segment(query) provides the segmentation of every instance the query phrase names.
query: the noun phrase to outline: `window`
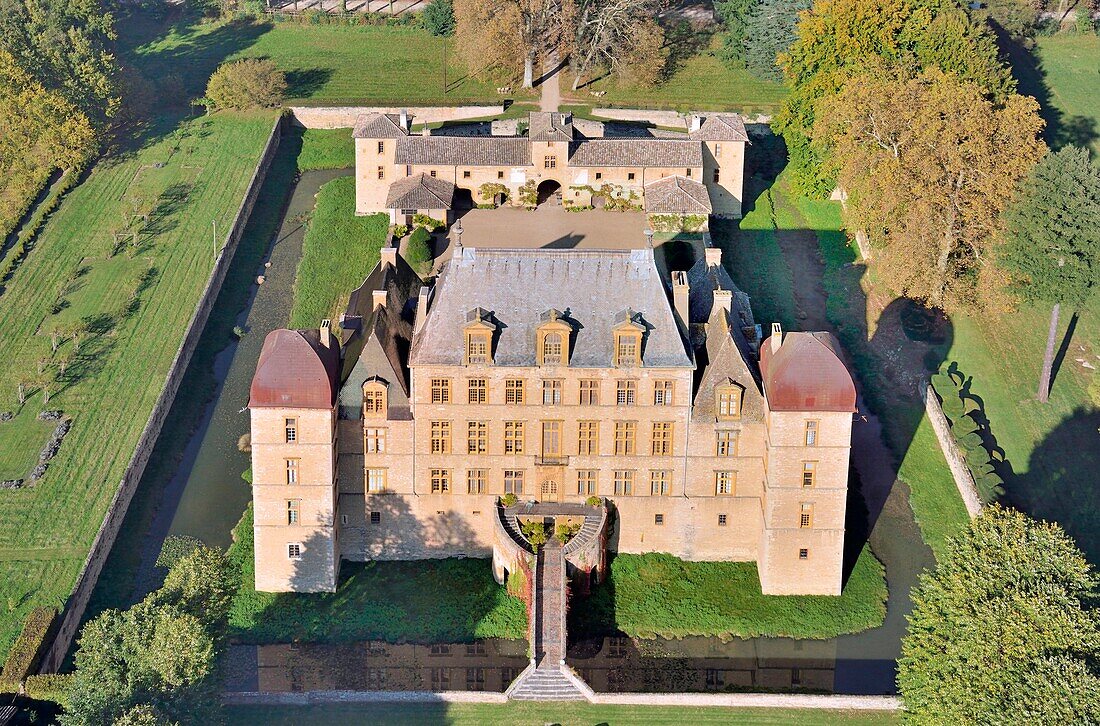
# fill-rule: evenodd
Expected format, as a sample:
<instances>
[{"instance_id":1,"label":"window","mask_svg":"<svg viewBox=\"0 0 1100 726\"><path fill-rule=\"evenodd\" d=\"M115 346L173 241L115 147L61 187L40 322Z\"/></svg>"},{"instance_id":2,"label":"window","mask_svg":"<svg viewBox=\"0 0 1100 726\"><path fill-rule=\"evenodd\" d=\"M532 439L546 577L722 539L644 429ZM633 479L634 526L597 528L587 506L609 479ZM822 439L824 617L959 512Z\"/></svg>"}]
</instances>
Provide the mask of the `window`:
<instances>
[{"instance_id":1,"label":"window","mask_svg":"<svg viewBox=\"0 0 1100 726\"><path fill-rule=\"evenodd\" d=\"M544 158L544 168L548 169L552 169L556 168L556 155L545 155Z\"/></svg>"},{"instance_id":2,"label":"window","mask_svg":"<svg viewBox=\"0 0 1100 726\"><path fill-rule=\"evenodd\" d=\"M430 646L429 656L443 656L450 655L451 650L450 645L442 644L434 644Z\"/></svg>"},{"instance_id":3,"label":"window","mask_svg":"<svg viewBox=\"0 0 1100 726\"><path fill-rule=\"evenodd\" d=\"M448 668L431 668L431 691L444 691L450 689L450 673Z\"/></svg>"},{"instance_id":4,"label":"window","mask_svg":"<svg viewBox=\"0 0 1100 726\"><path fill-rule=\"evenodd\" d=\"M434 404L442 404L451 403L451 380L446 378L433 378L431 381L431 402Z\"/></svg>"},{"instance_id":5,"label":"window","mask_svg":"<svg viewBox=\"0 0 1100 726\"><path fill-rule=\"evenodd\" d=\"M721 152L721 145L716 143L714 147L714 154L715 156L719 156Z\"/></svg>"},{"instance_id":6,"label":"window","mask_svg":"<svg viewBox=\"0 0 1100 726\"><path fill-rule=\"evenodd\" d=\"M636 176L637 175L633 172L629 172L627 175L627 180L630 181L634 181Z\"/></svg>"},{"instance_id":7,"label":"window","mask_svg":"<svg viewBox=\"0 0 1100 726\"><path fill-rule=\"evenodd\" d=\"M286 481L287 485L297 484L299 480L299 459L288 459L285 461Z\"/></svg>"},{"instance_id":8,"label":"window","mask_svg":"<svg viewBox=\"0 0 1100 726\"><path fill-rule=\"evenodd\" d=\"M477 641L466 646L466 656L482 656L486 655L486 650L483 642Z\"/></svg>"},{"instance_id":9,"label":"window","mask_svg":"<svg viewBox=\"0 0 1100 726\"><path fill-rule=\"evenodd\" d=\"M808 528L812 527L813 517L813 503L802 503L801 508L799 524L799 528Z\"/></svg>"},{"instance_id":10,"label":"window","mask_svg":"<svg viewBox=\"0 0 1100 726\"><path fill-rule=\"evenodd\" d=\"M652 429L651 455L656 456L671 456L673 447L673 422L653 422Z\"/></svg>"},{"instance_id":11,"label":"window","mask_svg":"<svg viewBox=\"0 0 1100 726\"><path fill-rule=\"evenodd\" d=\"M727 526L727 522L728 522L726 514L718 514L718 526Z\"/></svg>"},{"instance_id":12,"label":"window","mask_svg":"<svg viewBox=\"0 0 1100 726\"><path fill-rule=\"evenodd\" d=\"M720 688L725 687L724 670L709 668L705 670L705 683L707 687L714 688Z\"/></svg>"},{"instance_id":13,"label":"window","mask_svg":"<svg viewBox=\"0 0 1100 726\"><path fill-rule=\"evenodd\" d=\"M601 180L603 176L602 172L596 172L595 175L595 179L597 180Z\"/></svg>"},{"instance_id":14,"label":"window","mask_svg":"<svg viewBox=\"0 0 1100 726\"><path fill-rule=\"evenodd\" d=\"M477 378L468 380L468 404L485 404L487 401L487 381L483 378Z\"/></svg>"},{"instance_id":15,"label":"window","mask_svg":"<svg viewBox=\"0 0 1100 726\"><path fill-rule=\"evenodd\" d=\"M451 492L451 485L450 470L444 469L432 469L430 476L430 485L432 494L446 494Z\"/></svg>"},{"instance_id":16,"label":"window","mask_svg":"<svg viewBox=\"0 0 1100 726\"><path fill-rule=\"evenodd\" d=\"M364 428L364 447L365 453L385 453L386 449L386 443L387 429L383 428Z\"/></svg>"},{"instance_id":17,"label":"window","mask_svg":"<svg viewBox=\"0 0 1100 726\"><path fill-rule=\"evenodd\" d=\"M409 217L413 216L418 213L416 209L401 209L401 216Z\"/></svg>"},{"instance_id":18,"label":"window","mask_svg":"<svg viewBox=\"0 0 1100 726\"><path fill-rule=\"evenodd\" d=\"M502 171L497 171L497 178L499 179L503 179L504 177L504 172Z\"/></svg>"},{"instance_id":19,"label":"window","mask_svg":"<svg viewBox=\"0 0 1100 726\"><path fill-rule=\"evenodd\" d=\"M553 480L544 480L541 485L541 492L544 497L549 496L557 496L557 482Z\"/></svg>"},{"instance_id":20,"label":"window","mask_svg":"<svg viewBox=\"0 0 1100 726\"><path fill-rule=\"evenodd\" d=\"M488 424L484 421L468 421L468 454L483 454L487 452L487 430Z\"/></svg>"},{"instance_id":21,"label":"window","mask_svg":"<svg viewBox=\"0 0 1100 726\"><path fill-rule=\"evenodd\" d=\"M385 170L384 166L377 166L377 178L381 180L381 179L385 179Z\"/></svg>"},{"instance_id":22,"label":"window","mask_svg":"<svg viewBox=\"0 0 1100 726\"><path fill-rule=\"evenodd\" d=\"M599 451L599 421L578 421L578 455L598 455Z\"/></svg>"},{"instance_id":23,"label":"window","mask_svg":"<svg viewBox=\"0 0 1100 726\"><path fill-rule=\"evenodd\" d=\"M297 440L297 418L285 418L285 443L295 443Z\"/></svg>"},{"instance_id":24,"label":"window","mask_svg":"<svg viewBox=\"0 0 1100 726\"><path fill-rule=\"evenodd\" d=\"M471 691L485 691L485 668L466 668L466 690Z\"/></svg>"},{"instance_id":25,"label":"window","mask_svg":"<svg viewBox=\"0 0 1100 726\"><path fill-rule=\"evenodd\" d=\"M739 432L730 430L718 430L716 433L716 456L721 457L729 457L736 456L738 451Z\"/></svg>"},{"instance_id":26,"label":"window","mask_svg":"<svg viewBox=\"0 0 1100 726\"><path fill-rule=\"evenodd\" d=\"M451 421L430 421L430 452L433 454L447 454L451 453Z\"/></svg>"},{"instance_id":27,"label":"window","mask_svg":"<svg viewBox=\"0 0 1100 726\"><path fill-rule=\"evenodd\" d=\"M561 333L554 332L550 332L543 337L542 348L542 365L559 365L562 363L563 343L563 337Z\"/></svg>"},{"instance_id":28,"label":"window","mask_svg":"<svg viewBox=\"0 0 1100 726\"><path fill-rule=\"evenodd\" d=\"M805 548L801 548L798 555L800 560L807 560L809 555L809 550Z\"/></svg>"},{"instance_id":29,"label":"window","mask_svg":"<svg viewBox=\"0 0 1100 726\"><path fill-rule=\"evenodd\" d=\"M543 401L543 405L557 405L561 403L563 381L558 379L547 379L542 381Z\"/></svg>"},{"instance_id":30,"label":"window","mask_svg":"<svg viewBox=\"0 0 1100 726\"><path fill-rule=\"evenodd\" d=\"M523 454L525 446L525 421L505 421L504 442L504 454Z\"/></svg>"},{"instance_id":31,"label":"window","mask_svg":"<svg viewBox=\"0 0 1100 726\"><path fill-rule=\"evenodd\" d=\"M805 423L805 446L817 446L818 421L812 420Z\"/></svg>"},{"instance_id":32,"label":"window","mask_svg":"<svg viewBox=\"0 0 1100 726\"><path fill-rule=\"evenodd\" d=\"M383 141L378 141L377 144L377 153L380 154L384 153L385 147L385 145Z\"/></svg>"},{"instance_id":33,"label":"window","mask_svg":"<svg viewBox=\"0 0 1100 726\"><path fill-rule=\"evenodd\" d=\"M300 522L300 512L301 500L287 500L287 525L298 525Z\"/></svg>"},{"instance_id":34,"label":"window","mask_svg":"<svg viewBox=\"0 0 1100 726\"><path fill-rule=\"evenodd\" d=\"M485 469L470 469L467 473L467 490L468 494L481 494L485 493L486 487L486 479L487 477Z\"/></svg>"},{"instance_id":35,"label":"window","mask_svg":"<svg viewBox=\"0 0 1100 726\"><path fill-rule=\"evenodd\" d=\"M720 181L720 172L719 168L715 168L713 172L713 183L718 184Z\"/></svg>"},{"instance_id":36,"label":"window","mask_svg":"<svg viewBox=\"0 0 1100 726\"><path fill-rule=\"evenodd\" d=\"M740 388L732 384L728 384L717 387L716 392L717 414L719 419L735 419L740 418L742 392Z\"/></svg>"},{"instance_id":37,"label":"window","mask_svg":"<svg viewBox=\"0 0 1100 726\"><path fill-rule=\"evenodd\" d=\"M386 393L384 388L379 384L374 382L370 382L364 387L363 402L364 415L379 415L386 413Z\"/></svg>"},{"instance_id":38,"label":"window","mask_svg":"<svg viewBox=\"0 0 1100 726\"><path fill-rule=\"evenodd\" d=\"M599 405L599 380L594 380L584 379L579 382L580 389L579 400L579 405Z\"/></svg>"},{"instance_id":39,"label":"window","mask_svg":"<svg viewBox=\"0 0 1100 726\"><path fill-rule=\"evenodd\" d=\"M616 403L621 406L626 405L634 405L636 401L636 396L637 382L632 380L620 380L616 382Z\"/></svg>"},{"instance_id":40,"label":"window","mask_svg":"<svg viewBox=\"0 0 1100 726\"><path fill-rule=\"evenodd\" d=\"M691 168L687 168L686 171L686 177L690 178L691 176L692 178L692 170Z\"/></svg>"},{"instance_id":41,"label":"window","mask_svg":"<svg viewBox=\"0 0 1100 726\"><path fill-rule=\"evenodd\" d=\"M661 513L656 513L654 516L654 524L657 526L663 526L664 522L664 515Z\"/></svg>"},{"instance_id":42,"label":"window","mask_svg":"<svg viewBox=\"0 0 1100 726\"><path fill-rule=\"evenodd\" d=\"M544 457L552 457L561 456L562 450L562 421L542 421L542 453Z\"/></svg>"},{"instance_id":43,"label":"window","mask_svg":"<svg viewBox=\"0 0 1100 726\"><path fill-rule=\"evenodd\" d=\"M598 490L597 481L597 470L579 470L577 473L577 494L581 496L589 496L596 495Z\"/></svg>"},{"instance_id":44,"label":"window","mask_svg":"<svg viewBox=\"0 0 1100 726\"><path fill-rule=\"evenodd\" d=\"M466 338L466 360L467 364L486 364L491 362L489 355L490 345L490 333L487 331L477 331L475 332L468 332Z\"/></svg>"},{"instance_id":45,"label":"window","mask_svg":"<svg viewBox=\"0 0 1100 726\"><path fill-rule=\"evenodd\" d=\"M294 560L301 560L302 546L300 543L288 543L287 548L288 558Z\"/></svg>"},{"instance_id":46,"label":"window","mask_svg":"<svg viewBox=\"0 0 1100 726\"><path fill-rule=\"evenodd\" d=\"M381 513L377 511L371 511L370 514L370 524L375 525L380 524L381 520Z\"/></svg>"},{"instance_id":47,"label":"window","mask_svg":"<svg viewBox=\"0 0 1100 726\"><path fill-rule=\"evenodd\" d=\"M620 496L633 496L634 476L635 472L630 470L616 470L614 473L614 494Z\"/></svg>"},{"instance_id":48,"label":"window","mask_svg":"<svg viewBox=\"0 0 1100 726\"><path fill-rule=\"evenodd\" d=\"M673 404L673 398L674 382L669 380L660 380L654 382L654 391L653 404L656 406L668 406Z\"/></svg>"},{"instance_id":49,"label":"window","mask_svg":"<svg viewBox=\"0 0 1100 726\"><path fill-rule=\"evenodd\" d=\"M715 473L715 492L716 496L733 495L735 492L736 474L732 471L719 471Z\"/></svg>"},{"instance_id":50,"label":"window","mask_svg":"<svg viewBox=\"0 0 1100 726\"><path fill-rule=\"evenodd\" d=\"M367 484L367 489L368 493L380 493L386 491L387 487L387 470L382 468L373 468L367 470L366 474Z\"/></svg>"},{"instance_id":51,"label":"window","mask_svg":"<svg viewBox=\"0 0 1100 726\"><path fill-rule=\"evenodd\" d=\"M651 495L656 496L666 496L670 495L671 489L671 483L672 471L655 470L650 472L651 490Z\"/></svg>"},{"instance_id":52,"label":"window","mask_svg":"<svg viewBox=\"0 0 1100 726\"><path fill-rule=\"evenodd\" d=\"M468 170L464 170L463 173L463 179L467 179L471 178L471 172Z\"/></svg>"},{"instance_id":53,"label":"window","mask_svg":"<svg viewBox=\"0 0 1100 726\"><path fill-rule=\"evenodd\" d=\"M616 334L616 365L621 367L638 365L640 362L639 353L641 338L640 333L630 332Z\"/></svg>"},{"instance_id":54,"label":"window","mask_svg":"<svg viewBox=\"0 0 1100 726\"><path fill-rule=\"evenodd\" d=\"M629 422L617 421L615 424L614 455L634 455L636 450L635 446L636 434L636 422Z\"/></svg>"},{"instance_id":55,"label":"window","mask_svg":"<svg viewBox=\"0 0 1100 726\"><path fill-rule=\"evenodd\" d=\"M509 405L521 405L525 404L525 381L522 379L506 379L505 384L505 403Z\"/></svg>"},{"instance_id":56,"label":"window","mask_svg":"<svg viewBox=\"0 0 1100 726\"><path fill-rule=\"evenodd\" d=\"M429 172L431 177L434 178L438 175L437 174L436 170L432 170Z\"/></svg>"},{"instance_id":57,"label":"window","mask_svg":"<svg viewBox=\"0 0 1100 726\"><path fill-rule=\"evenodd\" d=\"M522 495L524 490L524 470L504 470L504 487L505 493L510 493L518 495Z\"/></svg>"},{"instance_id":58,"label":"window","mask_svg":"<svg viewBox=\"0 0 1100 726\"><path fill-rule=\"evenodd\" d=\"M349 522L349 518L347 514L342 514L340 518L341 520L341 525L347 526Z\"/></svg>"},{"instance_id":59,"label":"window","mask_svg":"<svg viewBox=\"0 0 1100 726\"><path fill-rule=\"evenodd\" d=\"M816 462L803 462L802 483L803 488L811 488L815 485L816 466Z\"/></svg>"}]
</instances>

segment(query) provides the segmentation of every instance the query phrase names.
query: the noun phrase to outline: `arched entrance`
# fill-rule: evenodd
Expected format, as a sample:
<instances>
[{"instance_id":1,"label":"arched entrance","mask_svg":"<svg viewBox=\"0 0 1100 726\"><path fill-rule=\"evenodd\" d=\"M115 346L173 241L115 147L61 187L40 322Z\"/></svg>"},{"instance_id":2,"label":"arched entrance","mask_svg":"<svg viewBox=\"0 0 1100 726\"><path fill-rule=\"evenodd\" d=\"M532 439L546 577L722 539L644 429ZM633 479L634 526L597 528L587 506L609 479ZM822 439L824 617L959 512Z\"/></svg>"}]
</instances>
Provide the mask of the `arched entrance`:
<instances>
[{"instance_id":1,"label":"arched entrance","mask_svg":"<svg viewBox=\"0 0 1100 726\"><path fill-rule=\"evenodd\" d=\"M561 184L555 180L548 179L541 182L537 188L537 205L541 205L553 199L559 206L561 203Z\"/></svg>"}]
</instances>

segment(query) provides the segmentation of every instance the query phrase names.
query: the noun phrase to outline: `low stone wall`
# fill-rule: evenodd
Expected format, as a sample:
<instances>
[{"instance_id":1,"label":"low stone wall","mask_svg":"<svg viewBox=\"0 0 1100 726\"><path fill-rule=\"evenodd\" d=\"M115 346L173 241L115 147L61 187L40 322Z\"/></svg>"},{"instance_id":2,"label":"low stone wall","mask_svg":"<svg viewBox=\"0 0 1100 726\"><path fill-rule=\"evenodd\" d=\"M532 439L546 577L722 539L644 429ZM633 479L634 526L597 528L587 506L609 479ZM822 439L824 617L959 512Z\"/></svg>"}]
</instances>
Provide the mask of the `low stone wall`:
<instances>
[{"instance_id":1,"label":"low stone wall","mask_svg":"<svg viewBox=\"0 0 1100 726\"><path fill-rule=\"evenodd\" d=\"M319 704L344 703L479 703L504 704L507 700L505 694L479 691L309 691L303 692L268 693L252 692L227 692L222 695L222 705L305 706Z\"/></svg>"},{"instance_id":2,"label":"low stone wall","mask_svg":"<svg viewBox=\"0 0 1100 726\"><path fill-rule=\"evenodd\" d=\"M637 109L627 108L593 108L592 115L603 119L651 123L658 126L673 128L688 128L691 114L668 110ZM772 116L760 114L754 117L746 116L744 120L748 124L769 124ZM699 114L704 116L709 113L701 110Z\"/></svg>"},{"instance_id":3,"label":"low stone wall","mask_svg":"<svg viewBox=\"0 0 1100 726\"><path fill-rule=\"evenodd\" d=\"M355 106L337 107L318 107L299 106L290 108L294 123L305 128L318 129L352 128L359 116L371 113L400 113L403 107L359 107ZM505 109L503 104L443 107L404 107L412 117L414 123L421 124L489 117L503 113Z\"/></svg>"},{"instance_id":4,"label":"low stone wall","mask_svg":"<svg viewBox=\"0 0 1100 726\"><path fill-rule=\"evenodd\" d=\"M983 507L973 476L965 463L965 459L951 431L950 424L942 410L941 402L930 382L925 382L921 388L926 411L964 504L971 518L977 517Z\"/></svg>"},{"instance_id":5,"label":"low stone wall","mask_svg":"<svg viewBox=\"0 0 1100 726\"><path fill-rule=\"evenodd\" d=\"M278 147L284 122L281 117L275 123L229 232L168 372L164 385L137 444L87 556L74 588L66 602L57 634L40 667L40 673L54 673L60 668L74 638L103 566L115 541L133 495L143 474L151 453L220 290L249 216Z\"/></svg>"}]
</instances>

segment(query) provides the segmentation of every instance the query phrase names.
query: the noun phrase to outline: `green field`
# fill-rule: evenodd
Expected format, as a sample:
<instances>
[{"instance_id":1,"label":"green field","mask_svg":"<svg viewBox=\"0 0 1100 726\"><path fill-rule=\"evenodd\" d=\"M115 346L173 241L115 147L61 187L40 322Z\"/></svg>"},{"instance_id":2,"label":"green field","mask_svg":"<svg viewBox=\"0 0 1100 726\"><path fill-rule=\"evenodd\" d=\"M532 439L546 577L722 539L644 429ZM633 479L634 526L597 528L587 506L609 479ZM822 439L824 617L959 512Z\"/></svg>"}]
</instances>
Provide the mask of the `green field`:
<instances>
[{"instance_id":1,"label":"green field","mask_svg":"<svg viewBox=\"0 0 1100 726\"><path fill-rule=\"evenodd\" d=\"M354 151L354 141L351 128L341 129L295 129L289 135L300 135L302 140L301 150L297 158L297 166L300 171L352 168L355 164Z\"/></svg>"},{"instance_id":2,"label":"green field","mask_svg":"<svg viewBox=\"0 0 1100 726\"><path fill-rule=\"evenodd\" d=\"M1100 152L1100 65L1100 36L1063 33L1054 36L1039 38L1034 53L1015 46L1009 49L1014 73L1018 79L1020 92L1036 97L1043 106L1043 116L1048 125L1046 136L1049 144L1056 149L1067 144L1091 147L1094 153Z\"/></svg>"}]
</instances>

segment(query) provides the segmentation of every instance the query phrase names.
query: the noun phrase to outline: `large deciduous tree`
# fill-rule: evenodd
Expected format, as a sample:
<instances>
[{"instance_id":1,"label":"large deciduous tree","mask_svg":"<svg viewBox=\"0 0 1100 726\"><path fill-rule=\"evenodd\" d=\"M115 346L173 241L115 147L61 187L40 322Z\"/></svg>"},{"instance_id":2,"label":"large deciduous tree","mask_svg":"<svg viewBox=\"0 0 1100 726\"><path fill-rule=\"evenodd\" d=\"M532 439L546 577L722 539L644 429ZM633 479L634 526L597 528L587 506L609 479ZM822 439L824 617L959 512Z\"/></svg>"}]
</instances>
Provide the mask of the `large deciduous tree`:
<instances>
[{"instance_id":1,"label":"large deciduous tree","mask_svg":"<svg viewBox=\"0 0 1100 726\"><path fill-rule=\"evenodd\" d=\"M517 64L522 58L523 86L528 89L533 86L535 61L542 52L553 50L566 52L571 35L567 30L572 27L571 3L560 0L454 0L454 10L457 22L456 37L458 47L467 65L474 71L498 67L514 72L518 70Z\"/></svg>"},{"instance_id":2,"label":"large deciduous tree","mask_svg":"<svg viewBox=\"0 0 1100 726\"><path fill-rule=\"evenodd\" d=\"M914 606L899 661L898 686L904 699L907 719L920 724L969 724L984 723L1075 724L1100 722L1100 621L1096 607L1097 577L1083 554L1059 526L1034 521L1020 513L995 506L985 509L960 537L949 543L947 554L930 573L923 574L912 596Z\"/></svg>"},{"instance_id":3,"label":"large deciduous tree","mask_svg":"<svg viewBox=\"0 0 1100 726\"><path fill-rule=\"evenodd\" d=\"M1027 302L1044 302L1053 306L1038 392L1039 400L1045 402L1048 397L1060 306L1064 303L1080 309L1100 285L1100 166L1091 162L1086 148L1066 147L1043 158L1021 184L1017 197L1004 212L1005 227L998 259L1014 279L1013 287Z\"/></svg>"},{"instance_id":4,"label":"large deciduous tree","mask_svg":"<svg viewBox=\"0 0 1100 726\"><path fill-rule=\"evenodd\" d=\"M664 67L668 52L664 45L664 34L655 17L667 6L667 0L577 0L574 16L572 64L574 77L573 90L577 89L585 75L594 67L601 66L613 71L621 71L647 86L656 83Z\"/></svg>"},{"instance_id":5,"label":"large deciduous tree","mask_svg":"<svg viewBox=\"0 0 1100 726\"><path fill-rule=\"evenodd\" d=\"M987 262L1002 211L1011 199L1016 185L1045 151L1039 135L1043 125L1034 99L1011 94L999 101L990 100L981 85L935 69L911 76L882 71L865 73L847 82L843 90L822 104L811 137L830 149L830 164L848 198L845 212L849 229L866 230L872 243L882 250L879 271L895 290L948 310L975 299L977 276Z\"/></svg>"}]
</instances>

